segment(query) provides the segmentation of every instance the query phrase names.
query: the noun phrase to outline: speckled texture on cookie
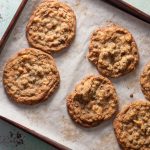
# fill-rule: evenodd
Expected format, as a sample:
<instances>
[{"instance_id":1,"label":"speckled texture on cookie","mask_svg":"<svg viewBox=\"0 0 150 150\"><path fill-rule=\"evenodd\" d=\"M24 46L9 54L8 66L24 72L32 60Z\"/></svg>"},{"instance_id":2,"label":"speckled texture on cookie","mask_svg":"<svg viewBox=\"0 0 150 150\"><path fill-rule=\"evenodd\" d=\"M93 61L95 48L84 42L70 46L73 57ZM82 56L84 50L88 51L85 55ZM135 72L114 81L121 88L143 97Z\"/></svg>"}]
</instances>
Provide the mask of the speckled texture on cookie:
<instances>
[{"instance_id":1,"label":"speckled texture on cookie","mask_svg":"<svg viewBox=\"0 0 150 150\"><path fill-rule=\"evenodd\" d=\"M68 111L72 119L77 123L85 127L92 127L97 126L100 122L108 119L117 111L118 101L117 94L115 89L110 80L100 75L98 76L89 76L87 77L83 80L76 86L74 91L67 97L67 105Z\"/></svg>"},{"instance_id":2,"label":"speckled texture on cookie","mask_svg":"<svg viewBox=\"0 0 150 150\"><path fill-rule=\"evenodd\" d=\"M131 103L131 104L118 114L114 122L114 127L117 139L121 147L125 150L150 150L150 103L145 101L138 101Z\"/></svg>"},{"instance_id":3,"label":"speckled texture on cookie","mask_svg":"<svg viewBox=\"0 0 150 150\"><path fill-rule=\"evenodd\" d=\"M34 47L42 50L48 53L53 52L59 51L69 46L74 38L75 37L76 23L76 19L75 15L73 11L67 4L60 2L56 0L45 0L37 7L30 18L26 28L26 34L29 44Z\"/></svg>"},{"instance_id":4,"label":"speckled texture on cookie","mask_svg":"<svg viewBox=\"0 0 150 150\"><path fill-rule=\"evenodd\" d=\"M31 48L27 48L18 53L15 57L11 58L7 63L4 69L3 77L3 81L5 90L12 100L16 101L17 103L30 104L35 104L44 101L55 91L59 84L60 80L59 73L57 69L53 58L48 54L39 50Z\"/></svg>"},{"instance_id":5,"label":"speckled texture on cookie","mask_svg":"<svg viewBox=\"0 0 150 150\"><path fill-rule=\"evenodd\" d=\"M123 28L117 25L113 24L105 27L100 28L95 31L94 32L91 37L89 48L88 58L97 68L99 72L105 76L110 77L118 77L123 75L134 70L138 62L139 58L137 46L133 37L130 32Z\"/></svg>"},{"instance_id":6,"label":"speckled texture on cookie","mask_svg":"<svg viewBox=\"0 0 150 150\"><path fill-rule=\"evenodd\" d=\"M146 99L150 100L150 62L145 66L140 78L140 82L142 91L145 96Z\"/></svg>"}]
</instances>

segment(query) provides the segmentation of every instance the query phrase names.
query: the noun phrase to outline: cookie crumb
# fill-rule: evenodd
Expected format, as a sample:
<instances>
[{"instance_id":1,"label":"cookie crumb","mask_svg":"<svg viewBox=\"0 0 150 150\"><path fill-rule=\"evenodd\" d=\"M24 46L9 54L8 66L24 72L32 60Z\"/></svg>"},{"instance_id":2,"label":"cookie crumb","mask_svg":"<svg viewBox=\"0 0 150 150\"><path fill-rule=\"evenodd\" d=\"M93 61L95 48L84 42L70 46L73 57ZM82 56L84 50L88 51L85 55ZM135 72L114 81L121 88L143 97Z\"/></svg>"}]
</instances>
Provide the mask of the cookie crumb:
<instances>
[{"instance_id":1,"label":"cookie crumb","mask_svg":"<svg viewBox=\"0 0 150 150\"><path fill-rule=\"evenodd\" d=\"M135 96L132 94L130 94L130 98L133 98Z\"/></svg>"}]
</instances>

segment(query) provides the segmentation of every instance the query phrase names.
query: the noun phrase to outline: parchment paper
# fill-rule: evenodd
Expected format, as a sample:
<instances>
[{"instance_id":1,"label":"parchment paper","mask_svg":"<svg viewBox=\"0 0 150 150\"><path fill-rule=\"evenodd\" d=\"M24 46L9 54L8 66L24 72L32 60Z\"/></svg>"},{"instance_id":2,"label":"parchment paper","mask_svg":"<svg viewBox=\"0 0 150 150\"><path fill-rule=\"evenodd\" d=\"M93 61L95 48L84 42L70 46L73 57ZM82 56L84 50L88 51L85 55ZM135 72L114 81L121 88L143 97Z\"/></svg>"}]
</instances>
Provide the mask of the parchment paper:
<instances>
[{"instance_id":1,"label":"parchment paper","mask_svg":"<svg viewBox=\"0 0 150 150\"><path fill-rule=\"evenodd\" d=\"M33 106L26 106L18 105L10 101L4 92L2 82L0 84L0 114L21 124L43 135L69 147L70 148L76 150L119 150L119 148L113 131L112 124L113 119L104 122L97 127L90 129L86 129L76 125L73 123L67 113L66 106L66 95L74 89L74 85L87 75L92 74L98 74L96 68L92 65L89 62L85 57L88 51L89 39L91 34L96 27L101 26L107 23L107 21L112 21L121 25L128 29L133 35L139 48L140 58L140 62L136 70L136 71L117 79L112 80L116 87L119 98L120 108L131 101L142 99L144 100L144 97L140 89L139 81L139 77L144 65L150 60L150 25L143 22L102 1L98 0L62 0L70 5L76 13L77 19L77 28L76 37L70 48L63 50L63 51L53 55L56 61L61 77L61 83L60 87L57 91L47 102ZM25 37L25 27L31 13L34 8L39 2L41 0L29 0L5 46L0 56L0 60L1 78L3 67L8 58L20 50L20 49L28 47L27 41ZM133 94L133 98L130 98L130 94Z\"/></svg>"}]
</instances>

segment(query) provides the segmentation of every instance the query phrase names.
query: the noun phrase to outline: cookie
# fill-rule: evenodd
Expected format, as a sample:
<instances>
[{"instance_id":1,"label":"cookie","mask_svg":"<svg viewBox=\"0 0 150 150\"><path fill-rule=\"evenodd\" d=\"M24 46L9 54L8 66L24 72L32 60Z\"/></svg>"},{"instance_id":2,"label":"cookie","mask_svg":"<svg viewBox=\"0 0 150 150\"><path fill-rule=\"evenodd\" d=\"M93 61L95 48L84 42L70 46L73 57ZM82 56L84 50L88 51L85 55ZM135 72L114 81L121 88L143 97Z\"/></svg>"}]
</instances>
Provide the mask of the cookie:
<instances>
[{"instance_id":1,"label":"cookie","mask_svg":"<svg viewBox=\"0 0 150 150\"><path fill-rule=\"evenodd\" d=\"M150 150L150 104L149 102L141 101L137 101L132 103L128 106L122 111L118 114L113 124L114 126L116 136L119 143L123 150Z\"/></svg>"},{"instance_id":2,"label":"cookie","mask_svg":"<svg viewBox=\"0 0 150 150\"><path fill-rule=\"evenodd\" d=\"M135 68L138 63L139 58L137 46L133 37L130 32L123 28L117 25L113 24L108 26L97 29L92 35L90 41L89 49L88 58L97 68L100 73L105 76L114 78L125 75L135 69Z\"/></svg>"},{"instance_id":3,"label":"cookie","mask_svg":"<svg viewBox=\"0 0 150 150\"><path fill-rule=\"evenodd\" d=\"M150 62L145 66L140 78L141 89L146 99L150 100Z\"/></svg>"},{"instance_id":4,"label":"cookie","mask_svg":"<svg viewBox=\"0 0 150 150\"><path fill-rule=\"evenodd\" d=\"M110 80L100 75L99 76L95 76L91 75L93 76L89 76L84 79L76 86L74 91L67 97L67 104L68 112L71 117L74 121L82 126L87 127L92 127L96 126L102 122L103 121L108 119L112 117L112 116L117 110L118 103L118 99L116 91Z\"/></svg>"},{"instance_id":5,"label":"cookie","mask_svg":"<svg viewBox=\"0 0 150 150\"><path fill-rule=\"evenodd\" d=\"M3 76L3 81L5 90L12 100L18 103L26 104L30 104L28 105L39 103L46 100L57 88L59 84L60 80L59 73L57 69L53 58L48 54L37 49L30 48L26 48L28 49L25 49L20 52L15 56L8 61L4 69Z\"/></svg>"},{"instance_id":6,"label":"cookie","mask_svg":"<svg viewBox=\"0 0 150 150\"><path fill-rule=\"evenodd\" d=\"M76 19L75 15L73 11L67 4L60 2L56 0L46 0L39 4L39 5L35 10L30 18L26 28L26 36L29 43L32 47L40 49L48 53L53 52L59 51L69 46L74 38L75 37L76 23Z\"/></svg>"}]
</instances>

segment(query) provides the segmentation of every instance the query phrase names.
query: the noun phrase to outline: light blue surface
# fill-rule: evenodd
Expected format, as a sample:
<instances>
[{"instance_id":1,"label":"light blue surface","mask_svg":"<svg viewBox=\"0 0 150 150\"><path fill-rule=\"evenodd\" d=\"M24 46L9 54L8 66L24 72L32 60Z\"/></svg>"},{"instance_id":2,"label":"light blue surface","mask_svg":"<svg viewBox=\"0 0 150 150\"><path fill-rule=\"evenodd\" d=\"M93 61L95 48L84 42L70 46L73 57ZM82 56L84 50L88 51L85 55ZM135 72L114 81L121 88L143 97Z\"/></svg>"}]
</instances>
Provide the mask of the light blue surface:
<instances>
[{"instance_id":1,"label":"light blue surface","mask_svg":"<svg viewBox=\"0 0 150 150\"><path fill-rule=\"evenodd\" d=\"M1 38L7 28L10 23L10 22L12 19L17 10L18 6L21 4L22 0L0 0L0 38Z\"/></svg>"},{"instance_id":2,"label":"light blue surface","mask_svg":"<svg viewBox=\"0 0 150 150\"><path fill-rule=\"evenodd\" d=\"M123 1L127 2L140 10L141 10L146 13L150 15L150 0L125 0Z\"/></svg>"},{"instance_id":3,"label":"light blue surface","mask_svg":"<svg viewBox=\"0 0 150 150\"><path fill-rule=\"evenodd\" d=\"M2 120L0 120L0 150L55 150L57 149L53 147L42 141L27 133L7 123Z\"/></svg>"}]
</instances>

